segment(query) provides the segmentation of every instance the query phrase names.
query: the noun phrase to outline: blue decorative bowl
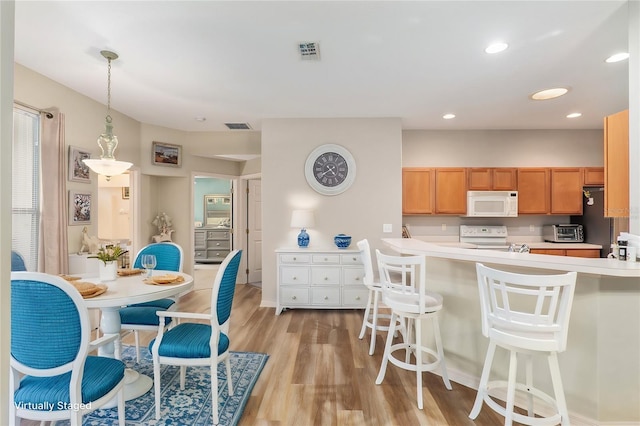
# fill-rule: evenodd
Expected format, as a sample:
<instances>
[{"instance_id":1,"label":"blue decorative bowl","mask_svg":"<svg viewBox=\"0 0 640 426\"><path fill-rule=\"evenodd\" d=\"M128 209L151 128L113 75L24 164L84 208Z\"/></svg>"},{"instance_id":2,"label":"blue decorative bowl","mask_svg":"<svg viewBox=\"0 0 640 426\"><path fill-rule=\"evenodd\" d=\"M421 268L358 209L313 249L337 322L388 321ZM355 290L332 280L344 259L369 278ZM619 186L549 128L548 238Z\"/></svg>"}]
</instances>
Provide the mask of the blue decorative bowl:
<instances>
[{"instance_id":1,"label":"blue decorative bowl","mask_svg":"<svg viewBox=\"0 0 640 426\"><path fill-rule=\"evenodd\" d=\"M343 234L339 234L334 237L334 241L336 245L339 249L344 249L348 248L351 243L351 238L353 237Z\"/></svg>"}]
</instances>

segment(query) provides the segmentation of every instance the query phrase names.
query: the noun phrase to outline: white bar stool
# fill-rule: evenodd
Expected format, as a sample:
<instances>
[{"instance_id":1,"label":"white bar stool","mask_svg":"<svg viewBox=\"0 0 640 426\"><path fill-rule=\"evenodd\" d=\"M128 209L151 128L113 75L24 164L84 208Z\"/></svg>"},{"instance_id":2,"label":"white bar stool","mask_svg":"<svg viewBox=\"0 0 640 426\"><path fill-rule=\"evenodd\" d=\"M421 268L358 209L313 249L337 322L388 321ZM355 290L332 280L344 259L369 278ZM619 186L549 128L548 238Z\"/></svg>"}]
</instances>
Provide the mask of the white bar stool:
<instances>
[{"instance_id":1,"label":"white bar stool","mask_svg":"<svg viewBox=\"0 0 640 426\"><path fill-rule=\"evenodd\" d=\"M426 290L426 262L424 256L393 256L385 255L376 250L382 290L383 301L392 311L391 319L381 367L375 384L381 384L384 379L388 362L407 370L416 371L417 379L417 401L419 409L423 409L422 384L422 373L440 368L443 380L447 389L452 389L447 373L439 328L437 313L442 307L442 299L441 295ZM424 346L422 342L422 322L426 319L431 319L435 341L436 350ZM402 343L392 344L398 319L402 319L406 326L406 333ZM399 350L405 350L405 359L401 360L393 354ZM411 363L411 352L415 358L415 363Z\"/></svg>"},{"instance_id":2,"label":"white bar stool","mask_svg":"<svg viewBox=\"0 0 640 426\"><path fill-rule=\"evenodd\" d=\"M373 269L373 264L368 239L364 239L357 242L364 268L364 276L363 281L365 285L369 290L368 300L363 319L361 330L359 335L359 339L363 339L366 333L367 329L371 329L371 340L370 344L369 355L373 355L375 350L376 338L377 331L389 331L388 321L392 318L390 314L380 313L380 308L386 308L381 303L382 288L380 282L375 280ZM386 320L383 325L379 324L380 319Z\"/></svg>"},{"instance_id":3,"label":"white bar stool","mask_svg":"<svg viewBox=\"0 0 640 426\"><path fill-rule=\"evenodd\" d=\"M496 270L478 263L476 267L480 297L483 335L489 338L489 345L475 402L469 417L474 420L480 412L484 402L491 408L505 417L505 425L511 425L513 421L529 425L570 425L559 368L557 354L566 349L568 326L577 276L576 271L558 275L525 275ZM547 356L555 398L534 387L533 376L532 355L543 353ZM497 345L510 352L508 381L488 381ZM549 404L556 410L556 414L548 417L534 417L534 397ZM527 416L514 412L515 391L524 392L527 398ZM516 383L517 367L517 354L525 354L525 384ZM506 387L507 397L505 408L497 403L488 393L493 389Z\"/></svg>"}]
</instances>

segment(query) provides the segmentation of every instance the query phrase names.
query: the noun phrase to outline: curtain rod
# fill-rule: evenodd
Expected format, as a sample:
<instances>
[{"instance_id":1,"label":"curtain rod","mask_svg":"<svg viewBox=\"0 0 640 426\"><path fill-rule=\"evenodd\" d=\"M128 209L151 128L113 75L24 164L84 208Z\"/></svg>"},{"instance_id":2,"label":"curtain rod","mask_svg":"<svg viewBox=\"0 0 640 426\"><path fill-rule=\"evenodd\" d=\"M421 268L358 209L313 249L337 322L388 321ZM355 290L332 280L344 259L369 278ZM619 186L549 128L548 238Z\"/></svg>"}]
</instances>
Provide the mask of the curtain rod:
<instances>
[{"instance_id":1,"label":"curtain rod","mask_svg":"<svg viewBox=\"0 0 640 426\"><path fill-rule=\"evenodd\" d=\"M14 100L14 103L19 105L45 114L46 118L51 119L53 118L53 114L51 112L37 108L33 106L27 104L16 100Z\"/></svg>"}]
</instances>

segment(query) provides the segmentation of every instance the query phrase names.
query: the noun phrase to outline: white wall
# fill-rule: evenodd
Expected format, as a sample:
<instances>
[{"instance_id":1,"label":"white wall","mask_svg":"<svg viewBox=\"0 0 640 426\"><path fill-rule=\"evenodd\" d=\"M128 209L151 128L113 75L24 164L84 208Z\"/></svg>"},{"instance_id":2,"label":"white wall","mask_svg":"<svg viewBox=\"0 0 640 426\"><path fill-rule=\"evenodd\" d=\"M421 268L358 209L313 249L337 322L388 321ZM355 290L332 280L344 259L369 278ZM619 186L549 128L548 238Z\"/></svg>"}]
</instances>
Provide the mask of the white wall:
<instances>
[{"instance_id":1,"label":"white wall","mask_svg":"<svg viewBox=\"0 0 640 426\"><path fill-rule=\"evenodd\" d=\"M374 248L380 244L380 238L391 235L399 236L401 223L401 148L402 140L401 123L400 119L382 118L378 119L278 119L264 120L262 128L262 189L263 211L263 306L275 306L276 296L276 259L274 250L283 247L297 247L296 238L299 230L289 227L292 210L302 208L314 209L316 224L313 229L306 229L310 235L310 248L334 248L333 236L339 233L352 235L352 249L360 238L368 238ZM304 175L304 164L310 152L318 146L327 143L334 143L346 147L355 158L357 173L355 183L345 192L335 196L324 196L317 193L307 184ZM392 223L394 234L382 234L382 223Z\"/></svg>"}]
</instances>

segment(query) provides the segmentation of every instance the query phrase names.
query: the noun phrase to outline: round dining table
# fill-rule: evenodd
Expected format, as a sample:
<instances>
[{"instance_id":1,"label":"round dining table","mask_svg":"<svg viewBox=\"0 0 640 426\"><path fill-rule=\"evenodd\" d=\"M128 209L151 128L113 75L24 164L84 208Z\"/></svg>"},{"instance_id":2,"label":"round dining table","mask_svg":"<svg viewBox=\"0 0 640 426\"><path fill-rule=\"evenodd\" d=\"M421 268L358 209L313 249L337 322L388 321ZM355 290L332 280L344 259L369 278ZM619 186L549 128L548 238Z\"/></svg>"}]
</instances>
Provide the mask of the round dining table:
<instances>
[{"instance_id":1,"label":"round dining table","mask_svg":"<svg viewBox=\"0 0 640 426\"><path fill-rule=\"evenodd\" d=\"M82 278L83 281L98 284L103 284L108 287L105 292L95 297L84 299L85 305L89 308L96 308L101 310L101 317L100 324L101 330L105 335L114 334L120 334L121 330L120 313L120 308L132 304L148 302L160 299L167 298L188 292L193 288L193 277L182 272L154 270L153 276L169 274L182 276L183 281L169 284L150 284L150 280L143 274L118 277L115 281L102 282L98 276L87 276ZM153 379L132 369L125 369L125 400L130 400L138 397L149 391L153 385ZM115 349L113 344L107 344L99 348L99 356L115 357Z\"/></svg>"}]
</instances>

